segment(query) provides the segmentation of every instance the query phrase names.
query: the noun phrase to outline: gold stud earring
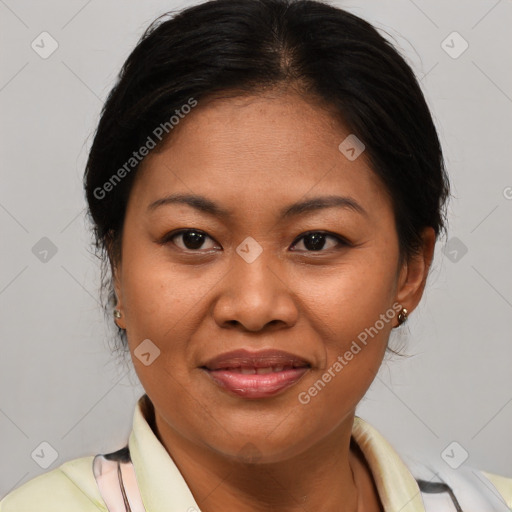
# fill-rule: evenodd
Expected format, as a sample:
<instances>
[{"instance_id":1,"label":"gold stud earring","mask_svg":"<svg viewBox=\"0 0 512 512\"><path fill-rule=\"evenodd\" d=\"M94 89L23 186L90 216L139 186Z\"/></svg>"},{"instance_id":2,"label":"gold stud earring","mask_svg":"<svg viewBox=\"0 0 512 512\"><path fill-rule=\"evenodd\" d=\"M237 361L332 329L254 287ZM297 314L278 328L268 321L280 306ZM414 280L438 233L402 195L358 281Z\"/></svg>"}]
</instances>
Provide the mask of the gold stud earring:
<instances>
[{"instance_id":1,"label":"gold stud earring","mask_svg":"<svg viewBox=\"0 0 512 512\"><path fill-rule=\"evenodd\" d=\"M121 318L122 315L120 310L116 309L114 309L113 314L113 316L117 319Z\"/></svg>"},{"instance_id":2,"label":"gold stud earring","mask_svg":"<svg viewBox=\"0 0 512 512\"><path fill-rule=\"evenodd\" d=\"M398 323L398 327L405 323L407 321L408 315L408 311L407 309L402 307L397 317Z\"/></svg>"}]
</instances>

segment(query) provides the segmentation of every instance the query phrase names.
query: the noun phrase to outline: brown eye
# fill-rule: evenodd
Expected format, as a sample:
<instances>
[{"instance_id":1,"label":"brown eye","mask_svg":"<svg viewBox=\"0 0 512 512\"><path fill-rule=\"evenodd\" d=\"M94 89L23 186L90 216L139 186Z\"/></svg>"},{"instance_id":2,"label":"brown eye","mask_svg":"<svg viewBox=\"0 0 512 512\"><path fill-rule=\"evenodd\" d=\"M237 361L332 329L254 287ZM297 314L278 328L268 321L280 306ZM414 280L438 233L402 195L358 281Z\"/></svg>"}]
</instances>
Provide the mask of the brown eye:
<instances>
[{"instance_id":1,"label":"brown eye","mask_svg":"<svg viewBox=\"0 0 512 512\"><path fill-rule=\"evenodd\" d=\"M300 250L304 250L308 252L317 252L321 251L326 248L327 243L327 249L333 249L341 245L344 246L348 245L348 243L338 236L327 233L321 232L311 232L301 236L297 241L303 241L302 243L305 249L298 249ZM334 240L336 243L329 245L327 242L328 239ZM292 245L294 247L299 244L296 242Z\"/></svg>"},{"instance_id":2,"label":"brown eye","mask_svg":"<svg viewBox=\"0 0 512 512\"><path fill-rule=\"evenodd\" d=\"M172 233L165 236L163 243L167 243L171 242L181 249L195 251L202 249L203 250L208 250L216 247L214 243L212 247L203 247L205 241L209 239L213 242L213 239L203 232L199 230L192 229L188 229ZM175 241L181 239L181 243Z\"/></svg>"}]
</instances>

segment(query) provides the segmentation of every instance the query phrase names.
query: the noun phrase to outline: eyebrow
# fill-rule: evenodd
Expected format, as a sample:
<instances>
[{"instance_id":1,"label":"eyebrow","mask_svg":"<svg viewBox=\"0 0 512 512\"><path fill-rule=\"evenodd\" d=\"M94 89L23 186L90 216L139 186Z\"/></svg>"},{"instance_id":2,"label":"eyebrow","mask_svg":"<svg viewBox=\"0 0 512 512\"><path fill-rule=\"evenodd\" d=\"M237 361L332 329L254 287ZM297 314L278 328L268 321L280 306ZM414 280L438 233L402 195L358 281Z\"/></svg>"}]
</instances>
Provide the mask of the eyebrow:
<instances>
[{"instance_id":1,"label":"eyebrow","mask_svg":"<svg viewBox=\"0 0 512 512\"><path fill-rule=\"evenodd\" d=\"M338 207L348 209L360 214L367 216L366 210L356 201L352 197L329 195L317 197L294 203L284 208L280 212L280 218L285 219L328 208ZM191 194L172 194L154 201L148 206L148 211L153 211L161 206L175 204L184 204L206 214L222 218L229 218L233 216L230 211L224 209L214 202L204 196Z\"/></svg>"}]
</instances>

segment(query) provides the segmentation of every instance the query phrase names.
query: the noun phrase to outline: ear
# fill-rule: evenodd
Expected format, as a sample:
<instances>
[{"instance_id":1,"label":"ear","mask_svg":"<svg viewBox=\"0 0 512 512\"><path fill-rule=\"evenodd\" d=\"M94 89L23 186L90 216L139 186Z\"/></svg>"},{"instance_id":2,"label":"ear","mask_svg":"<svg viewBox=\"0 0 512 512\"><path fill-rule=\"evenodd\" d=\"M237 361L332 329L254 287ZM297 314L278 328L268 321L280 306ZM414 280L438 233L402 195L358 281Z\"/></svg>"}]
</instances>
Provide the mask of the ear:
<instances>
[{"instance_id":1,"label":"ear","mask_svg":"<svg viewBox=\"0 0 512 512\"><path fill-rule=\"evenodd\" d=\"M115 318L114 320L116 324L123 329L126 329L124 316L122 295L121 278L121 262L119 257L114 254L112 239L108 238L107 245L107 251L109 259L116 301L116 304L115 308L121 312L121 318Z\"/></svg>"},{"instance_id":2,"label":"ear","mask_svg":"<svg viewBox=\"0 0 512 512\"><path fill-rule=\"evenodd\" d=\"M115 308L121 312L121 317L114 319L115 323L122 329L126 329L125 319L125 315L123 309L123 301L121 283L120 277L121 273L121 266L120 262L115 264L111 264L112 276L115 294L116 300L116 304Z\"/></svg>"},{"instance_id":3,"label":"ear","mask_svg":"<svg viewBox=\"0 0 512 512\"><path fill-rule=\"evenodd\" d=\"M416 308L422 297L431 264L433 258L436 236L434 229L431 226L423 229L421 236L422 240L422 245L416 254L410 256L402 266L400 270L397 289L396 301L410 313Z\"/></svg>"}]
</instances>

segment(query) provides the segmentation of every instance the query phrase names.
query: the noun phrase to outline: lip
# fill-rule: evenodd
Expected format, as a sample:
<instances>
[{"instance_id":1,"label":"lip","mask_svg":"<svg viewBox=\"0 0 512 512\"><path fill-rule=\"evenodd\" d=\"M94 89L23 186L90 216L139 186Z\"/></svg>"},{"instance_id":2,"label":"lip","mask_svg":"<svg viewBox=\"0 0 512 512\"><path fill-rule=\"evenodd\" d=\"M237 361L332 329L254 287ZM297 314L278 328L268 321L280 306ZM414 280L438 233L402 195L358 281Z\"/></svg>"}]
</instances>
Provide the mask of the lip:
<instances>
[{"instance_id":1,"label":"lip","mask_svg":"<svg viewBox=\"0 0 512 512\"><path fill-rule=\"evenodd\" d=\"M242 349L222 354L209 360L201 367L220 388L230 393L248 399L267 398L281 393L298 382L311 367L310 363L301 357L287 352L276 350L266 350L255 352ZM268 373L255 373L261 368L278 368Z\"/></svg>"},{"instance_id":2,"label":"lip","mask_svg":"<svg viewBox=\"0 0 512 512\"><path fill-rule=\"evenodd\" d=\"M292 366L296 368L301 368L305 366L311 366L310 363L301 357L291 353L273 349L254 352L244 349L230 351L226 352L206 361L203 366L210 370L218 370L230 368L252 367L253 368L264 368L270 366Z\"/></svg>"}]
</instances>

